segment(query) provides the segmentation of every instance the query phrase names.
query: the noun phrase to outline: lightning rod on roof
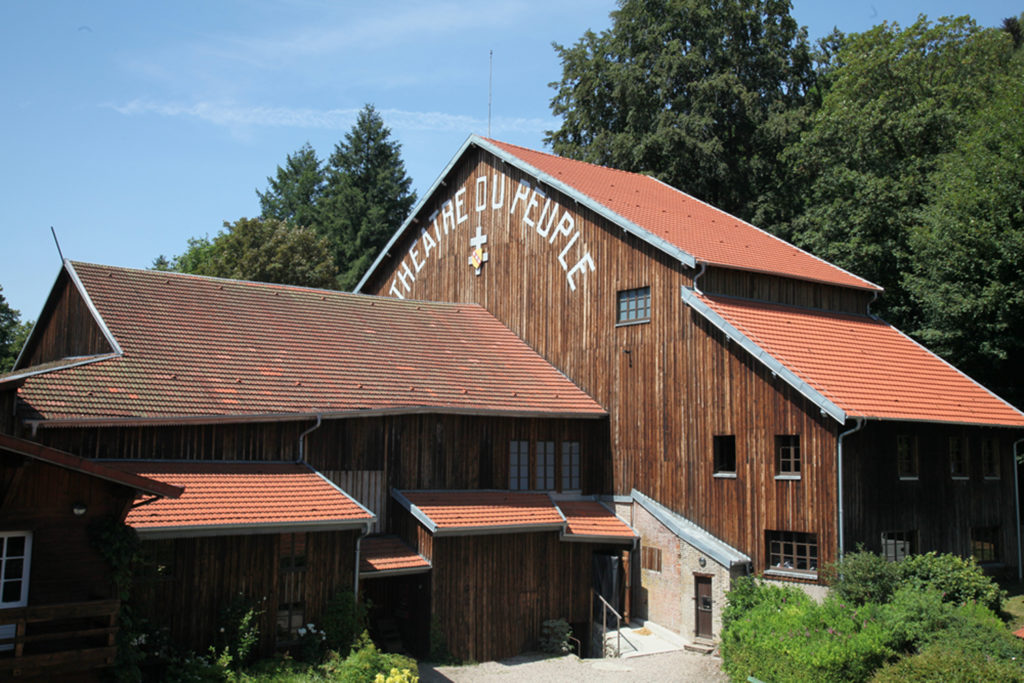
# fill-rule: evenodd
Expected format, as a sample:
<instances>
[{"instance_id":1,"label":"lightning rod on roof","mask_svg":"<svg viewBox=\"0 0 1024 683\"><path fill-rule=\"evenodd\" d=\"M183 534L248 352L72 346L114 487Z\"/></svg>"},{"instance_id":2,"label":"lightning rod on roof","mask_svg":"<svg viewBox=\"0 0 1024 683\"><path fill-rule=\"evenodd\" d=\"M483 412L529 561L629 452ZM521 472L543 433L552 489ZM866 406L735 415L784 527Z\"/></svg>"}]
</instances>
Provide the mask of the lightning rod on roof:
<instances>
[{"instance_id":1,"label":"lightning rod on roof","mask_svg":"<svg viewBox=\"0 0 1024 683\"><path fill-rule=\"evenodd\" d=\"M51 232L56 245L57 250L62 264L64 259L60 245L55 230L51 224Z\"/></svg>"},{"instance_id":2,"label":"lightning rod on roof","mask_svg":"<svg viewBox=\"0 0 1024 683\"><path fill-rule=\"evenodd\" d=\"M488 99L488 122L487 137L491 138L491 123L492 101L493 75L493 48L489 52L489 76Z\"/></svg>"}]
</instances>

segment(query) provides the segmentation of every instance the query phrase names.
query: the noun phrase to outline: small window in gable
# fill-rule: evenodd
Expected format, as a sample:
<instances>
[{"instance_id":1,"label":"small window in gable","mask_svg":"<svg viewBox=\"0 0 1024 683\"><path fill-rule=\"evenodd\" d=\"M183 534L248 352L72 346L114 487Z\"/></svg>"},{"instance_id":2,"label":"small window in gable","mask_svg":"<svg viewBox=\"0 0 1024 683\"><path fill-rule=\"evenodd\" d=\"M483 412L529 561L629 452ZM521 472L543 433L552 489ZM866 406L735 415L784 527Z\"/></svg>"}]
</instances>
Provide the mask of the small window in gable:
<instances>
[{"instance_id":1,"label":"small window in gable","mask_svg":"<svg viewBox=\"0 0 1024 683\"><path fill-rule=\"evenodd\" d=\"M527 490L529 487L529 442L525 440L511 440L510 444L509 477L509 489L514 490Z\"/></svg>"},{"instance_id":2,"label":"small window in gable","mask_svg":"<svg viewBox=\"0 0 1024 683\"><path fill-rule=\"evenodd\" d=\"M561 490L581 490L580 469L580 442L576 441L562 442L562 475Z\"/></svg>"},{"instance_id":3,"label":"small window in gable","mask_svg":"<svg viewBox=\"0 0 1024 683\"><path fill-rule=\"evenodd\" d=\"M714 435L713 440L714 474L718 475L735 475L736 471L736 456L735 435Z\"/></svg>"},{"instance_id":4,"label":"small window in gable","mask_svg":"<svg viewBox=\"0 0 1024 683\"><path fill-rule=\"evenodd\" d=\"M999 440L994 438L986 438L981 441L981 459L983 471L983 476L987 479L1000 479Z\"/></svg>"},{"instance_id":5,"label":"small window in gable","mask_svg":"<svg viewBox=\"0 0 1024 683\"><path fill-rule=\"evenodd\" d=\"M917 437L909 435L898 435L896 438L897 462L897 468L899 479L917 479L919 476L919 466Z\"/></svg>"},{"instance_id":6,"label":"small window in gable","mask_svg":"<svg viewBox=\"0 0 1024 683\"><path fill-rule=\"evenodd\" d=\"M555 489L555 442L551 441L541 441L537 442L536 461L536 472L534 489L541 491L550 491Z\"/></svg>"},{"instance_id":7,"label":"small window in gable","mask_svg":"<svg viewBox=\"0 0 1024 683\"><path fill-rule=\"evenodd\" d=\"M649 286L635 289L619 291L617 297L617 315L616 320L617 324L646 322L650 321L650 309L651 303Z\"/></svg>"},{"instance_id":8,"label":"small window in gable","mask_svg":"<svg viewBox=\"0 0 1024 683\"><path fill-rule=\"evenodd\" d=\"M969 479L967 450L966 439L960 436L950 436L948 442L948 447L950 474L953 478L960 479Z\"/></svg>"},{"instance_id":9,"label":"small window in gable","mask_svg":"<svg viewBox=\"0 0 1024 683\"><path fill-rule=\"evenodd\" d=\"M799 478L801 474L801 464L800 441L799 435L776 435L775 440L776 468L776 476L782 478Z\"/></svg>"}]
</instances>

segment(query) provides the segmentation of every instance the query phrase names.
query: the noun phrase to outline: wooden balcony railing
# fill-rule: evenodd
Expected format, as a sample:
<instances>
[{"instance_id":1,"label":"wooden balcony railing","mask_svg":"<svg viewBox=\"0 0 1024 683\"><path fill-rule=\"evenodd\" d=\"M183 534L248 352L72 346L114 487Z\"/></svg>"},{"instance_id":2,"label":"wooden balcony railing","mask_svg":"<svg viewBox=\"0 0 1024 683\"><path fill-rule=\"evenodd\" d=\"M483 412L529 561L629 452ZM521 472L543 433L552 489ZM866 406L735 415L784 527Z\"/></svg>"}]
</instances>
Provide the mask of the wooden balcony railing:
<instances>
[{"instance_id":1,"label":"wooden balcony railing","mask_svg":"<svg viewBox=\"0 0 1024 683\"><path fill-rule=\"evenodd\" d=\"M117 617L121 601L114 599L95 601L25 607L0 610L0 626L15 626L14 638L0 638L0 679L87 671L112 665L116 654Z\"/></svg>"}]
</instances>

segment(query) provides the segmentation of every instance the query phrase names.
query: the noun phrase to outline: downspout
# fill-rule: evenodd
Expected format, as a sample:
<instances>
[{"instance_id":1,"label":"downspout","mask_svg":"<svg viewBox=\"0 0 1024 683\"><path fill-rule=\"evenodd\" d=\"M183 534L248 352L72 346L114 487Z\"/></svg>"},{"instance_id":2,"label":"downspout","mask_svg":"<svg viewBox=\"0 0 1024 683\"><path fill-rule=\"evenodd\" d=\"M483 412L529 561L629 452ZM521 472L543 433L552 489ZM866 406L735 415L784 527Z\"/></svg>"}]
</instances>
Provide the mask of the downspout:
<instances>
[{"instance_id":1,"label":"downspout","mask_svg":"<svg viewBox=\"0 0 1024 683\"><path fill-rule=\"evenodd\" d=\"M358 602L359 596L359 577L360 563L361 541L368 535L369 535L372 522L367 522L365 526L362 529L356 541L355 555L354 588L354 598L356 602Z\"/></svg>"},{"instance_id":2,"label":"downspout","mask_svg":"<svg viewBox=\"0 0 1024 683\"><path fill-rule=\"evenodd\" d=\"M839 434L837 441L837 497L838 519L838 559L841 560L844 554L844 525L843 502L843 442L844 438L862 429L866 421L865 417L857 417L856 424L853 428Z\"/></svg>"},{"instance_id":3,"label":"downspout","mask_svg":"<svg viewBox=\"0 0 1024 683\"><path fill-rule=\"evenodd\" d=\"M322 416L318 413L316 416L316 423L311 427L300 434L298 440L298 457L296 462L301 463L305 463L304 446L305 437L312 432L320 427L322 423Z\"/></svg>"},{"instance_id":4,"label":"downspout","mask_svg":"<svg viewBox=\"0 0 1024 683\"><path fill-rule=\"evenodd\" d=\"M871 311L871 306L874 304L878 297L878 292L877 290L873 292L873 298L868 302L866 310L867 315L872 318L877 319L877 317Z\"/></svg>"},{"instance_id":5,"label":"downspout","mask_svg":"<svg viewBox=\"0 0 1024 683\"><path fill-rule=\"evenodd\" d=\"M1014 477L1015 511L1015 524L1017 533L1018 567L1018 581L1021 581L1024 576L1024 568L1022 568L1022 550L1021 543L1022 537L1020 511L1019 482L1018 477L1018 469L1019 459L1018 446L1022 443L1024 443L1024 439L1018 439L1013 445Z\"/></svg>"},{"instance_id":6,"label":"downspout","mask_svg":"<svg viewBox=\"0 0 1024 683\"><path fill-rule=\"evenodd\" d=\"M698 280L704 273L706 269L707 263L701 261L699 271L694 275L692 283L692 289L698 293L702 293L698 285Z\"/></svg>"}]
</instances>

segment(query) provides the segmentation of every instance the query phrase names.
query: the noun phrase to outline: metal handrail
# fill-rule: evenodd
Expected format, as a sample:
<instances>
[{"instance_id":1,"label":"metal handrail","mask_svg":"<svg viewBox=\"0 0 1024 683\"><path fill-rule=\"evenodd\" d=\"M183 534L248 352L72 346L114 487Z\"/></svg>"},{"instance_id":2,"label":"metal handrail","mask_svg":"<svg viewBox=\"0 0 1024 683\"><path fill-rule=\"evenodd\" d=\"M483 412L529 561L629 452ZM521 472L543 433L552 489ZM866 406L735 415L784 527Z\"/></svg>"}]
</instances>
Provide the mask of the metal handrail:
<instances>
[{"instance_id":1,"label":"metal handrail","mask_svg":"<svg viewBox=\"0 0 1024 683\"><path fill-rule=\"evenodd\" d=\"M621 623L623 618L614 607L613 607L595 590L591 592L603 603L605 609L602 609L602 640L601 644L602 652L602 659L605 655L605 647L606 645L605 638L607 631L607 611L609 610L616 616L616 629L617 639L615 657L621 657Z\"/></svg>"}]
</instances>

